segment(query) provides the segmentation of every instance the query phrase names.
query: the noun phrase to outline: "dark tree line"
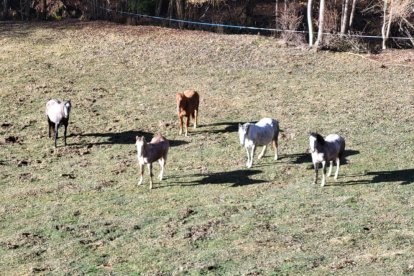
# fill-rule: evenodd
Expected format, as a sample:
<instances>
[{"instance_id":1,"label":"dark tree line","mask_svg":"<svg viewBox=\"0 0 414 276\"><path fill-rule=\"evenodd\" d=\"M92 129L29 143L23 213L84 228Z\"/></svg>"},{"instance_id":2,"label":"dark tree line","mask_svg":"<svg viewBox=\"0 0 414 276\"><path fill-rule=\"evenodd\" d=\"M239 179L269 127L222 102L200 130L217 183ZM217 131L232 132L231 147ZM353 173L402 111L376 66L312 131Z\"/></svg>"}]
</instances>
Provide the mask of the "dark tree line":
<instances>
[{"instance_id":1,"label":"dark tree line","mask_svg":"<svg viewBox=\"0 0 414 276\"><path fill-rule=\"evenodd\" d=\"M290 33L281 33L281 37L291 41L296 40L302 43L306 40L310 46L318 48L333 42L332 36L327 36L326 33L334 34L343 39L350 39L350 34L382 35L382 48L389 46L414 46L414 40L411 35L414 31L414 0L270 0L243 0L239 1L219 0L59 0L0 0L0 18L4 20L57 20L70 17L86 19L92 19L114 20L120 22L139 23L139 18L106 12L102 7L109 8L113 10L133 12L166 17L216 23L247 25L288 30L299 30L309 32L306 36L294 35ZM392 36L402 36L409 39L400 41L388 39ZM190 27L180 22L177 27Z\"/></svg>"}]
</instances>

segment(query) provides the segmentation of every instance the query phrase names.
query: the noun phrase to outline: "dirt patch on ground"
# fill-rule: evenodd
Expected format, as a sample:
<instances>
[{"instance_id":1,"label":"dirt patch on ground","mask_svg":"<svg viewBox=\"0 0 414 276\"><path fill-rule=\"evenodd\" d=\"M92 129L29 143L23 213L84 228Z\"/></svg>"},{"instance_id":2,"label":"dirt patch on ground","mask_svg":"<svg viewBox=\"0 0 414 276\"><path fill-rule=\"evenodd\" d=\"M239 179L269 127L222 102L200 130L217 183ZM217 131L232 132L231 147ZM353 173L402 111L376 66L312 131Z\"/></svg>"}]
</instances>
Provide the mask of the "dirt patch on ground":
<instances>
[{"instance_id":1,"label":"dirt patch on ground","mask_svg":"<svg viewBox=\"0 0 414 276\"><path fill-rule=\"evenodd\" d=\"M47 240L46 237L42 236L43 235L28 232L24 232L22 233L16 237L6 242L0 243L1 246L8 249L17 249L23 247L32 247L36 245L43 244Z\"/></svg>"},{"instance_id":2,"label":"dirt patch on ground","mask_svg":"<svg viewBox=\"0 0 414 276\"><path fill-rule=\"evenodd\" d=\"M191 239L193 241L203 240L209 238L215 231L215 227L222 223L221 222L220 220L212 220L204 224L199 225L195 225L187 229L187 232L184 237L185 238Z\"/></svg>"}]
</instances>

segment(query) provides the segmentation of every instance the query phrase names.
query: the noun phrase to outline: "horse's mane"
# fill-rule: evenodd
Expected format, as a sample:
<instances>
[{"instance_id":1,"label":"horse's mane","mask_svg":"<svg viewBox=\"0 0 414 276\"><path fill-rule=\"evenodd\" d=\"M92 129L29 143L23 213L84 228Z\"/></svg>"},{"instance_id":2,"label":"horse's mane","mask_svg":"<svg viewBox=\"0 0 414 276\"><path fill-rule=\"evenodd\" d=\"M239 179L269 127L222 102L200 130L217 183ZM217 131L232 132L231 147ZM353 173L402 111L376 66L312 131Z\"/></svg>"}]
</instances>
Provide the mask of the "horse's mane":
<instances>
[{"instance_id":1,"label":"horse's mane","mask_svg":"<svg viewBox=\"0 0 414 276\"><path fill-rule=\"evenodd\" d=\"M325 142L325 140L320 134L313 132L309 134L311 135L309 136L311 136L315 137L318 143L319 144L323 145Z\"/></svg>"}]
</instances>

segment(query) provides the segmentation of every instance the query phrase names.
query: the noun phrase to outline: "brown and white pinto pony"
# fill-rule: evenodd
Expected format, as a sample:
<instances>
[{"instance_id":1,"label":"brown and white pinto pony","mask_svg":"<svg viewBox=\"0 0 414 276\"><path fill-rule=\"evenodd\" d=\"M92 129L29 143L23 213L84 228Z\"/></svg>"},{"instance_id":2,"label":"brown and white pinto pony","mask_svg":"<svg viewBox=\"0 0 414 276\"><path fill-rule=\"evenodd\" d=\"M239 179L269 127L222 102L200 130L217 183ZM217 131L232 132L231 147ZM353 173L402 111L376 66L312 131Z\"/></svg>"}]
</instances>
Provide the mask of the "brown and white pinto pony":
<instances>
[{"instance_id":1,"label":"brown and white pinto pony","mask_svg":"<svg viewBox=\"0 0 414 276\"><path fill-rule=\"evenodd\" d=\"M185 136L188 136L188 129L190 121L190 115L194 120L194 130L197 126L198 115L199 101L199 94L194 90L187 90L183 92L176 94L177 111L180 122L180 128L179 133L181 136L183 129L183 117L187 117L186 125Z\"/></svg>"},{"instance_id":2,"label":"brown and white pinto pony","mask_svg":"<svg viewBox=\"0 0 414 276\"><path fill-rule=\"evenodd\" d=\"M148 144L143 137L136 136L137 157L140 168L140 179L138 185L141 185L143 181L144 165L147 164L149 170L150 178L150 189L152 189L153 183L152 179L153 175L152 170L152 162L158 161L160 165L161 169L159 177L159 181L163 179L163 175L168 153L169 147L169 143L167 139L161 135L157 134Z\"/></svg>"}]
</instances>

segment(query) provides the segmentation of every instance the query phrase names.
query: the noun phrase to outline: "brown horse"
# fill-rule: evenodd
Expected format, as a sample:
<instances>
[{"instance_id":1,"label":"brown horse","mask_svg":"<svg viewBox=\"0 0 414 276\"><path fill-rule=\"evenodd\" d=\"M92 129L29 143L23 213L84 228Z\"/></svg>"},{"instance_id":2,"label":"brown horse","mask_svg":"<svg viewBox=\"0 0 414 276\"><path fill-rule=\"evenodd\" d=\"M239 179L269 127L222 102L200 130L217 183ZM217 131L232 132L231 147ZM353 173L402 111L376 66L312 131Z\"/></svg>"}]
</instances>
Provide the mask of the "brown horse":
<instances>
[{"instance_id":1,"label":"brown horse","mask_svg":"<svg viewBox=\"0 0 414 276\"><path fill-rule=\"evenodd\" d=\"M153 184L152 179L153 174L152 171L152 163L158 160L160 165L161 169L159 177L159 180L162 180L165 166L167 158L169 146L169 143L167 139L161 135L156 135L148 144L143 137L136 136L136 142L138 162L140 166L140 171L141 175L138 185L141 185L143 181L144 165L147 164L149 170L150 178L150 190Z\"/></svg>"},{"instance_id":2,"label":"brown horse","mask_svg":"<svg viewBox=\"0 0 414 276\"><path fill-rule=\"evenodd\" d=\"M195 120L194 125L194 130L197 126L198 115L199 101L199 94L194 90L187 90L183 92L176 94L177 110L178 116L180 120L180 127L179 134L182 135L183 125L183 117L187 117L186 125L185 136L188 136L188 129L190 121L190 115Z\"/></svg>"}]
</instances>

